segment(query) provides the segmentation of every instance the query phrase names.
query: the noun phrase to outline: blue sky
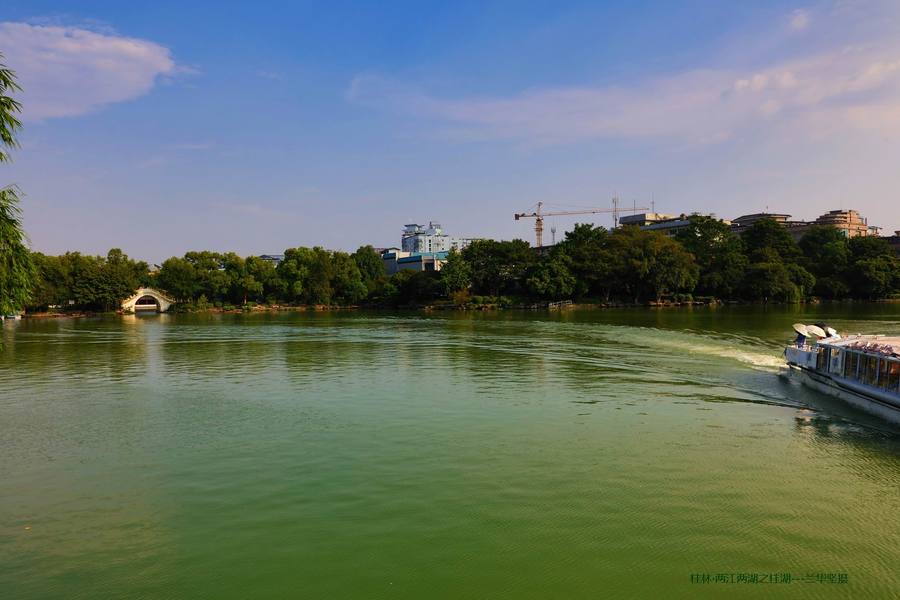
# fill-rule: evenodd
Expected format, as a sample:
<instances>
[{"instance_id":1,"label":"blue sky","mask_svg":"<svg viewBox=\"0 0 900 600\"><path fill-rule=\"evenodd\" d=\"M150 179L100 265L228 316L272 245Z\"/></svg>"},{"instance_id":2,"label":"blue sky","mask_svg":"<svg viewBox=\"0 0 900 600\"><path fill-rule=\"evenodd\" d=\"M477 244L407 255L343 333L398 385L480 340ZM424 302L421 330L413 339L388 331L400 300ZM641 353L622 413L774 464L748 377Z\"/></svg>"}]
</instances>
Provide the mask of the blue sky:
<instances>
[{"instance_id":1,"label":"blue sky","mask_svg":"<svg viewBox=\"0 0 900 600\"><path fill-rule=\"evenodd\" d=\"M23 81L26 125L14 163L0 170L0 183L17 183L26 194L25 221L34 249L54 253L72 249L96 254L118 246L133 256L155 261L193 249L233 250L243 254L277 252L290 246L315 245L351 250L362 243L396 245L403 222L437 220L451 233L475 237L532 238L531 221L514 222L511 215L541 201L560 208L608 206L613 193L639 205L654 199L658 212L712 212L726 218L768 209L809 219L834 208L855 208L887 231L900 227L900 4L889 0L833 0L817 2L597 2L311 3L52 2L7 0L0 9L0 50ZM561 232L578 220L610 225L609 216L551 220Z\"/></svg>"}]
</instances>

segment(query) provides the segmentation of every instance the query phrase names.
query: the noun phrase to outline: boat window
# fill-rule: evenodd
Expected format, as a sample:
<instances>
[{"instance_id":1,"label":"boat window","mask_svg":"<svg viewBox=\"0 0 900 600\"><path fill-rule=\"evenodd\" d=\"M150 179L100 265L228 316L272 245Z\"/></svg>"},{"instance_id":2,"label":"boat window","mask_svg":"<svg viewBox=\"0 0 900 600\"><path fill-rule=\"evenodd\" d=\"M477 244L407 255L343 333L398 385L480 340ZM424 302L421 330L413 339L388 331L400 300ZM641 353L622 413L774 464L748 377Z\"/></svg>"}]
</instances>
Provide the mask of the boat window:
<instances>
[{"instance_id":1,"label":"boat window","mask_svg":"<svg viewBox=\"0 0 900 600\"><path fill-rule=\"evenodd\" d=\"M857 367L857 353L853 352L848 352L845 357L844 364L844 377L851 378L855 378L855 375Z\"/></svg>"},{"instance_id":2,"label":"boat window","mask_svg":"<svg viewBox=\"0 0 900 600\"><path fill-rule=\"evenodd\" d=\"M856 370L856 374L855 378L863 383L866 379L866 370L867 356L863 354L859 354L857 361L858 361L858 366Z\"/></svg>"},{"instance_id":3,"label":"boat window","mask_svg":"<svg viewBox=\"0 0 900 600\"><path fill-rule=\"evenodd\" d=\"M897 392L900 391L900 360L892 359L888 361L884 361L888 364L887 389Z\"/></svg>"},{"instance_id":4,"label":"boat window","mask_svg":"<svg viewBox=\"0 0 900 600\"><path fill-rule=\"evenodd\" d=\"M817 370L822 371L826 370L827 360L827 350L821 349L821 347L817 353L816 360L816 366Z\"/></svg>"},{"instance_id":5,"label":"boat window","mask_svg":"<svg viewBox=\"0 0 900 600\"><path fill-rule=\"evenodd\" d=\"M874 356L868 356L864 358L866 359L865 366L866 366L864 382L869 385L876 385L877 376L878 358Z\"/></svg>"}]
</instances>

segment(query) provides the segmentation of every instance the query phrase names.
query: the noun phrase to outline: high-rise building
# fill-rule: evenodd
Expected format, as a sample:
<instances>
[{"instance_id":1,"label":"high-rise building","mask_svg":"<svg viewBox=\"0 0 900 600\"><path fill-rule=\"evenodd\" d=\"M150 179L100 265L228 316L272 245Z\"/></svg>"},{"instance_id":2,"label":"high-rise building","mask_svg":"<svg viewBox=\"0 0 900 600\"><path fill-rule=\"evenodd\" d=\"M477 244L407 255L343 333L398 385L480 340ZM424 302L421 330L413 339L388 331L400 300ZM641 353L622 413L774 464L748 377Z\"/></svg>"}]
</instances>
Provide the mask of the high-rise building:
<instances>
[{"instance_id":1,"label":"high-rise building","mask_svg":"<svg viewBox=\"0 0 900 600\"><path fill-rule=\"evenodd\" d=\"M474 239L452 237L444 233L439 222L429 222L428 226L416 224L405 224L401 239L401 251L411 253L422 253L445 252L452 250L460 251L471 243Z\"/></svg>"}]
</instances>

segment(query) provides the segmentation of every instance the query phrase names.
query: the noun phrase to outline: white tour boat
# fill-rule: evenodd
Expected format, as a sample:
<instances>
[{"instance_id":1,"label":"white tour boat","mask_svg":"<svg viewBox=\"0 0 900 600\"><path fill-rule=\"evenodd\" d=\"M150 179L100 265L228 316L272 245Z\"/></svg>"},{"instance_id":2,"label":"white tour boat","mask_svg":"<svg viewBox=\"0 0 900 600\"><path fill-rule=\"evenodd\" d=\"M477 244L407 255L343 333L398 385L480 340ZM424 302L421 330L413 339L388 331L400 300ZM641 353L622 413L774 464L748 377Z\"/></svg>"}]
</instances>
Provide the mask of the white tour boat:
<instances>
[{"instance_id":1,"label":"white tour boat","mask_svg":"<svg viewBox=\"0 0 900 600\"><path fill-rule=\"evenodd\" d=\"M804 383L814 388L837 397L861 409L896 423L900 423L900 336L858 335L841 338L834 329L824 326L795 324L794 329L798 334L796 342L785 349L785 357L790 368L802 375Z\"/></svg>"}]
</instances>

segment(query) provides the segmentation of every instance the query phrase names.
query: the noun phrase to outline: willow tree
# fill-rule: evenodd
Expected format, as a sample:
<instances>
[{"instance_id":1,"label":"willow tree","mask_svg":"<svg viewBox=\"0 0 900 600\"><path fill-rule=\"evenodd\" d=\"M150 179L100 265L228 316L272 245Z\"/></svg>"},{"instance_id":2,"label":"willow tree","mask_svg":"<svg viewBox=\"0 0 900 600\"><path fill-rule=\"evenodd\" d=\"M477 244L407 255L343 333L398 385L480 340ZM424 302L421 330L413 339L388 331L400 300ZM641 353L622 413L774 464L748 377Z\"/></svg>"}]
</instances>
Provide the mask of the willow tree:
<instances>
[{"instance_id":1,"label":"willow tree","mask_svg":"<svg viewBox=\"0 0 900 600\"><path fill-rule=\"evenodd\" d=\"M19 189L13 185L0 189L0 315L10 314L22 308L28 300L33 276L33 266L21 223L19 203ZM21 110L21 105L9 94L21 90L17 83L15 73L0 62L0 163L7 162L11 159L10 151L18 147L16 134L21 127L21 123L16 116Z\"/></svg>"}]
</instances>

